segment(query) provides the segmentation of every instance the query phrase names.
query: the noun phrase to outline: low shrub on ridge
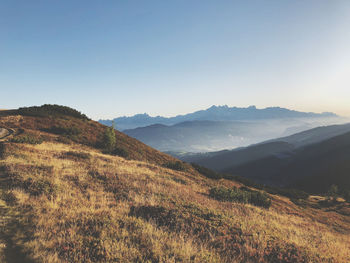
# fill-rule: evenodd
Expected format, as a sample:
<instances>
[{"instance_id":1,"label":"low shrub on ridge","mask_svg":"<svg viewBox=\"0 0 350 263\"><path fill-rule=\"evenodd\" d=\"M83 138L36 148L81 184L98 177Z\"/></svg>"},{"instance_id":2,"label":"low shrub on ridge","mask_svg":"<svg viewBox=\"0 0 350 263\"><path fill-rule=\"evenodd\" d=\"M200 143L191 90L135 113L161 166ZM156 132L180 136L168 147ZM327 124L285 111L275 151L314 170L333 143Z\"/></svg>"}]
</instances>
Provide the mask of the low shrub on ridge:
<instances>
[{"instance_id":1,"label":"low shrub on ridge","mask_svg":"<svg viewBox=\"0 0 350 263\"><path fill-rule=\"evenodd\" d=\"M220 201L226 201L244 203L249 203L258 206L266 208L269 208L271 204L271 200L266 193L262 193L258 191L242 189L239 189L235 187L233 188L228 188L220 186L221 187L214 187L210 189L209 196Z\"/></svg>"}]
</instances>

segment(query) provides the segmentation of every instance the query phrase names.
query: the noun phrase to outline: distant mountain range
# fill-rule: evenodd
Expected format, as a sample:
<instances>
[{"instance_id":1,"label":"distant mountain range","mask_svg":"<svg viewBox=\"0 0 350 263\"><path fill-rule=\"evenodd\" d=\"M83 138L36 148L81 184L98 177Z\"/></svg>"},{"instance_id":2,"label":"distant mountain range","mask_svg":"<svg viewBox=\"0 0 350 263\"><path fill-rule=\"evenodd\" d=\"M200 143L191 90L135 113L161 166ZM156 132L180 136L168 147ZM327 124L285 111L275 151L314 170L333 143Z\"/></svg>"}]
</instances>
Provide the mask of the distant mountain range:
<instances>
[{"instance_id":1,"label":"distant mountain range","mask_svg":"<svg viewBox=\"0 0 350 263\"><path fill-rule=\"evenodd\" d=\"M285 130L278 128L274 129L272 124L261 122L218 121L188 121L168 126L159 124L122 131L130 136L139 140L161 151L191 151L200 152L239 147L243 145L248 145L255 142L276 137L276 131L280 134Z\"/></svg>"},{"instance_id":2,"label":"distant mountain range","mask_svg":"<svg viewBox=\"0 0 350 263\"><path fill-rule=\"evenodd\" d=\"M307 119L274 119L250 121L188 121L168 126L162 124L158 124L122 131L126 134L141 141L150 146L164 152L204 152L217 151L225 149L233 149L246 146L268 140L291 134L293 130L303 131L323 124L311 118ZM334 121L332 117L328 122Z\"/></svg>"},{"instance_id":3,"label":"distant mountain range","mask_svg":"<svg viewBox=\"0 0 350 263\"><path fill-rule=\"evenodd\" d=\"M316 128L290 136L269 141L248 147L230 151L223 151L214 153L183 155L177 156L188 162L194 162L211 169L230 174L246 177L262 183L281 186L291 186L312 192L323 192L327 190L331 184L336 184L342 187L350 187L350 124L343 124Z\"/></svg>"},{"instance_id":4,"label":"distant mountain range","mask_svg":"<svg viewBox=\"0 0 350 263\"><path fill-rule=\"evenodd\" d=\"M132 129L151 125L155 124L172 125L183 122L190 121L232 121L251 120L274 119L297 118L333 117L337 116L336 114L328 112L321 113L303 112L296 111L278 107L271 107L263 109L257 109L254 105L246 108L232 107L225 106L213 106L205 110L198 111L184 115L179 115L175 117L161 117L163 116L152 117L147 114L139 114L129 117L120 117L113 120L100 120L99 122L106 125L111 126L114 120L115 125L118 130Z\"/></svg>"}]
</instances>

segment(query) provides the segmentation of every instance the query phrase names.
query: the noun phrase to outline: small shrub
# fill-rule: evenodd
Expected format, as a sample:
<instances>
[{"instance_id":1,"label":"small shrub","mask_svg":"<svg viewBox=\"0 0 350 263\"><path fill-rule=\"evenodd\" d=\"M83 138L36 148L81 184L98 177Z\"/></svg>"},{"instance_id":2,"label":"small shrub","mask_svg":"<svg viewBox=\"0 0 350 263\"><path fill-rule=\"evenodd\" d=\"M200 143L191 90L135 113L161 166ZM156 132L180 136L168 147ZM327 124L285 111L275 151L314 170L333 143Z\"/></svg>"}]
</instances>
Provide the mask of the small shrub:
<instances>
[{"instance_id":1,"label":"small shrub","mask_svg":"<svg viewBox=\"0 0 350 263\"><path fill-rule=\"evenodd\" d=\"M77 136L81 134L82 132L83 131L79 128L75 126L68 127L60 126L53 126L52 128L45 130L47 131L58 135L73 136Z\"/></svg>"},{"instance_id":2,"label":"small shrub","mask_svg":"<svg viewBox=\"0 0 350 263\"><path fill-rule=\"evenodd\" d=\"M266 193L262 193L258 191L249 190L249 191L243 189L233 188L232 189L219 186L221 187L215 187L210 189L209 195L213 198L220 201L226 201L244 203L248 203L266 208L269 208L271 204L271 200Z\"/></svg>"},{"instance_id":3,"label":"small shrub","mask_svg":"<svg viewBox=\"0 0 350 263\"><path fill-rule=\"evenodd\" d=\"M68 138L65 136L60 136L57 138L57 142L65 144L69 144L68 145L72 143L72 141Z\"/></svg>"},{"instance_id":4,"label":"small shrub","mask_svg":"<svg viewBox=\"0 0 350 263\"><path fill-rule=\"evenodd\" d=\"M168 162L162 165L165 167L173 170L180 171L186 171L187 169L186 165L183 162L179 161L176 161L172 162Z\"/></svg>"},{"instance_id":5,"label":"small shrub","mask_svg":"<svg viewBox=\"0 0 350 263\"><path fill-rule=\"evenodd\" d=\"M34 196L37 196L44 195L50 198L54 196L56 196L58 190L57 186L53 184L49 181L44 179L33 180L31 177L23 182L23 187L25 191Z\"/></svg>"},{"instance_id":6,"label":"small shrub","mask_svg":"<svg viewBox=\"0 0 350 263\"><path fill-rule=\"evenodd\" d=\"M104 132L102 142L102 146L106 151L111 152L112 152L116 144L116 136L115 131L113 127L106 127L105 131Z\"/></svg>"},{"instance_id":7,"label":"small shrub","mask_svg":"<svg viewBox=\"0 0 350 263\"><path fill-rule=\"evenodd\" d=\"M11 142L18 143L26 143L35 145L36 144L41 144L43 141L44 140L40 137L31 135L20 135L22 136L18 136L11 139Z\"/></svg>"},{"instance_id":8,"label":"small shrub","mask_svg":"<svg viewBox=\"0 0 350 263\"><path fill-rule=\"evenodd\" d=\"M114 155L121 156L119 157L127 158L129 157L129 153L126 149L118 147L116 147L111 153Z\"/></svg>"},{"instance_id":9,"label":"small shrub","mask_svg":"<svg viewBox=\"0 0 350 263\"><path fill-rule=\"evenodd\" d=\"M262 193L258 191L252 191L250 194L250 198L248 199L248 203L250 203L254 205L266 208L269 208L271 205L271 200L267 194L266 193Z\"/></svg>"}]
</instances>

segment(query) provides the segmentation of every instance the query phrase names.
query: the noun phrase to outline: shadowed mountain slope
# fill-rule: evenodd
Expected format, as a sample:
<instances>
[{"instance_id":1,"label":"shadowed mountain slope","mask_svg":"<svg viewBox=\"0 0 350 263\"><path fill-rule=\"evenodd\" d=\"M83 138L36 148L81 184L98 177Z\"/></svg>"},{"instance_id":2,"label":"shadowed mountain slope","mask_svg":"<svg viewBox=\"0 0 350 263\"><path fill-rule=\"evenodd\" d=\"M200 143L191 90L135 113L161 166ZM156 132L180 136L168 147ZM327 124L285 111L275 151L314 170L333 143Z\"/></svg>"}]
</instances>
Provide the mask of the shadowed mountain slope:
<instances>
[{"instance_id":1,"label":"shadowed mountain slope","mask_svg":"<svg viewBox=\"0 0 350 263\"><path fill-rule=\"evenodd\" d=\"M350 133L346 133L321 142L306 146L285 154L276 154L223 170L228 173L248 177L263 182L278 185L291 185L307 191L317 193L326 192L333 183L344 189L350 189Z\"/></svg>"},{"instance_id":2,"label":"shadowed mountain slope","mask_svg":"<svg viewBox=\"0 0 350 263\"><path fill-rule=\"evenodd\" d=\"M334 125L315 128L289 136L268 141L247 147L228 151L213 152L209 153L189 154L178 155L174 154L177 157L188 162L194 162L217 171L229 171L229 168L233 168L237 166L257 160L277 155L278 156L290 156L296 149L320 142L345 133L350 132L350 124L344 124L342 125Z\"/></svg>"}]
</instances>

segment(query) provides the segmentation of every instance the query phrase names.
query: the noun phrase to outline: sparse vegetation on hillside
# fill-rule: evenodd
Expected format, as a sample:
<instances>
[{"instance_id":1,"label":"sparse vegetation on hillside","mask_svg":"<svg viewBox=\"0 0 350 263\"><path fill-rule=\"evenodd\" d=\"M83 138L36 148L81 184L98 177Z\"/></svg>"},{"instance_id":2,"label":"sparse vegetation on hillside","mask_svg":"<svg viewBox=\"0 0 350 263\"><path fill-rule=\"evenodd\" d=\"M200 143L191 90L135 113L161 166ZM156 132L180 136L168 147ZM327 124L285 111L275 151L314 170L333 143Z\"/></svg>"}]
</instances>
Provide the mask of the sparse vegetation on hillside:
<instances>
[{"instance_id":1,"label":"sparse vegetation on hillside","mask_svg":"<svg viewBox=\"0 0 350 263\"><path fill-rule=\"evenodd\" d=\"M41 144L43 142L43 138L39 137L40 136L35 136L27 134L23 135L17 136L13 138L11 138L11 142L18 143L38 144Z\"/></svg>"},{"instance_id":2,"label":"sparse vegetation on hillside","mask_svg":"<svg viewBox=\"0 0 350 263\"><path fill-rule=\"evenodd\" d=\"M0 259L4 262L85 262L232 262L284 262L350 262L350 207L345 202L324 208L306 198L304 207L296 205L287 198L277 194L271 195L264 190L249 186L232 179L219 178L211 179L211 172L178 161L116 131L117 140L115 148L127 151L128 159L103 153L97 145L101 140L105 127L94 122L66 117L12 117L0 118L0 125L18 131L22 129L21 134L15 133L13 139L28 134L44 137L42 144L0 142ZM76 141L66 144L58 142L59 135L50 131L51 127L70 127L72 123L81 129Z\"/></svg>"},{"instance_id":3,"label":"sparse vegetation on hillside","mask_svg":"<svg viewBox=\"0 0 350 263\"><path fill-rule=\"evenodd\" d=\"M20 114L20 110L6 111L0 113L0 126L6 128L10 128L16 131L15 135L13 136L14 140L21 135L27 135L40 137L44 140L49 141L54 141L66 144L76 143L91 147L100 150L105 150L102 143L106 128L106 126L94 121L81 118L75 114L64 115L62 110L60 114L56 114L49 110L44 114L37 116L34 113L29 116ZM162 165L167 162L176 162L175 158L160 152L114 129L115 136L117 140L110 154L119 156L133 160L145 161ZM29 107L35 109L39 108L42 110L47 107ZM66 107L62 106L64 110Z\"/></svg>"},{"instance_id":4,"label":"sparse vegetation on hillside","mask_svg":"<svg viewBox=\"0 0 350 263\"><path fill-rule=\"evenodd\" d=\"M224 179L214 180L137 161L128 161L123 158L100 154L97 150L86 149L76 145L58 144L54 142L45 142L39 145L27 145L8 144L6 158L0 161L1 192L11 211L21 217L12 217L8 225L8 235L12 243L17 245L29 256L37 262L107 262L119 261L128 262L312 262L345 262L349 260L350 225L341 214L311 209L307 212L285 199L261 194L272 201L270 209L232 201L230 194L228 200L221 190L234 189L233 182ZM255 192L238 185L241 189L235 189L247 195ZM333 230L332 226L342 226L342 232ZM328 218L332 221L322 221Z\"/></svg>"}]
</instances>

